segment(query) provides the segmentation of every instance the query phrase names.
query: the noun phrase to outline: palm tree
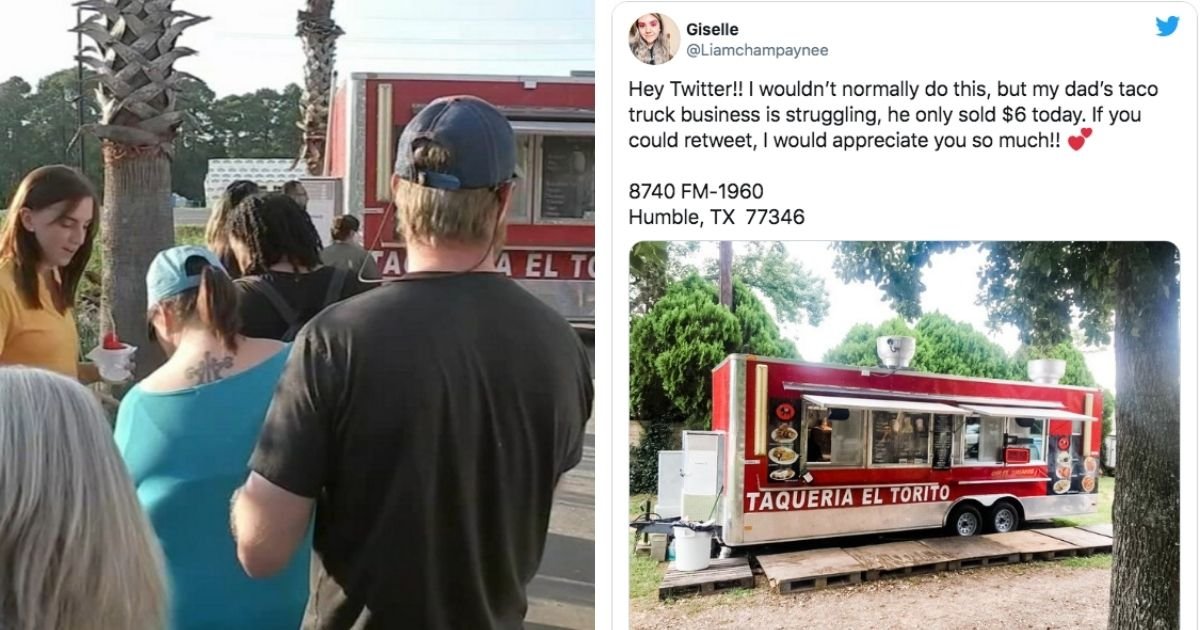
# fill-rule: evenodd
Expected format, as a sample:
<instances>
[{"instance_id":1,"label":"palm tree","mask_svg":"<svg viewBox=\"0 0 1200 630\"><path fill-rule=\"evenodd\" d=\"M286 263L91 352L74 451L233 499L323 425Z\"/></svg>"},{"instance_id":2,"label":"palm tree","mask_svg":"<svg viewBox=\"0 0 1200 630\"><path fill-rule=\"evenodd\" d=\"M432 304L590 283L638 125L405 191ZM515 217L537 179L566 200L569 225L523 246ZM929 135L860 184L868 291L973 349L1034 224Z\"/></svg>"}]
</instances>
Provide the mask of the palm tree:
<instances>
[{"instance_id":1,"label":"palm tree","mask_svg":"<svg viewBox=\"0 0 1200 630\"><path fill-rule=\"evenodd\" d=\"M74 30L90 38L96 46L85 49L78 59L96 73L100 119L97 124L85 125L82 130L101 139L104 168L104 207L100 219L101 238L100 251L105 263L102 272L101 326L105 334L114 326L123 340L139 347L137 358L139 378L161 363L161 354L148 343L145 321L147 303L144 276L155 253L174 244L171 176L172 144L186 113L177 108L178 89L189 76L174 69L175 62L196 52L175 43L184 30L209 19L173 9L173 0L85 0L75 4L89 14Z\"/></svg>"},{"instance_id":2,"label":"palm tree","mask_svg":"<svg viewBox=\"0 0 1200 630\"><path fill-rule=\"evenodd\" d=\"M305 162L309 175L321 175L323 170L331 92L336 51L336 39L345 33L334 21L331 16L334 0L306 0L307 10L297 12L297 36L301 39L306 60L304 91L301 104L302 119L300 125L305 138L301 157Z\"/></svg>"}]
</instances>

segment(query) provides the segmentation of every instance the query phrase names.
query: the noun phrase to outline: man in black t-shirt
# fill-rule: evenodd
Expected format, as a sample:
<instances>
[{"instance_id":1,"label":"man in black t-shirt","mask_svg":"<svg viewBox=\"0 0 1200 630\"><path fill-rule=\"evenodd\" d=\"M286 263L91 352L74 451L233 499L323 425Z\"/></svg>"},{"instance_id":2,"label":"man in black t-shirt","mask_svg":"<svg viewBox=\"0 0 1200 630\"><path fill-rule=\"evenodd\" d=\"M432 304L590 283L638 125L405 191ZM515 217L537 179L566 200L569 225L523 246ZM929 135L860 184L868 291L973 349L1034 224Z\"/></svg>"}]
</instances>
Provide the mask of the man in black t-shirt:
<instances>
[{"instance_id":1,"label":"man in black t-shirt","mask_svg":"<svg viewBox=\"0 0 1200 630\"><path fill-rule=\"evenodd\" d=\"M401 137L392 185L411 272L401 280L339 303L313 318L298 336L250 463L253 473L235 497L231 515L239 558L248 573L257 577L279 571L304 536L315 504L314 564L304 628L520 628L526 609L526 587L537 571L543 551L555 486L561 475L579 462L594 389L586 349L568 323L556 312L496 270L494 262L502 241L503 215L511 195L516 151L511 126L493 106L469 96L434 100L410 122Z\"/></svg>"}]
</instances>

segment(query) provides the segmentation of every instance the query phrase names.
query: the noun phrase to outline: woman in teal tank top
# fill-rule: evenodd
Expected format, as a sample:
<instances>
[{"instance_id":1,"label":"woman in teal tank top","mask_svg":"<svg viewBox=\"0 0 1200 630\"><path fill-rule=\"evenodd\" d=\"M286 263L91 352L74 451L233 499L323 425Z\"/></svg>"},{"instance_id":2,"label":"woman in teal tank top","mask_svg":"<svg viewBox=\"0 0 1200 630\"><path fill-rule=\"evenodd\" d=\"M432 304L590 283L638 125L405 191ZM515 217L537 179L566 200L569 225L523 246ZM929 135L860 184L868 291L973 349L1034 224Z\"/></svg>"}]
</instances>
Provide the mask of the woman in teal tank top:
<instances>
[{"instance_id":1,"label":"woman in teal tank top","mask_svg":"<svg viewBox=\"0 0 1200 630\"><path fill-rule=\"evenodd\" d=\"M229 525L229 501L248 474L247 464L290 348L280 342L238 336L236 290L215 256L201 247L177 247L158 254L147 275L151 334L170 358L166 364L131 390L120 405L115 438L165 555L171 599L170 627L176 630L208 628L270 630L299 628L308 596L309 543L302 546L286 570L268 579L250 579L241 568Z\"/></svg>"}]
</instances>

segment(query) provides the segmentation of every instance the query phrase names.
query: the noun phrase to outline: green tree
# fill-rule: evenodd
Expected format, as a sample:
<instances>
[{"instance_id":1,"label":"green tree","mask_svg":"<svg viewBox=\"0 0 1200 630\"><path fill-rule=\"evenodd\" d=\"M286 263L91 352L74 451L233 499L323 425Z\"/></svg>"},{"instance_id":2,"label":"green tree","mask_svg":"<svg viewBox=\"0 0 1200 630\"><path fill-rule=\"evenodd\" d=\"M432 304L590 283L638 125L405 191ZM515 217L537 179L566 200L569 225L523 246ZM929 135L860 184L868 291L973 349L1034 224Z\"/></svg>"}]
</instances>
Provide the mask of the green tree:
<instances>
[{"instance_id":1,"label":"green tree","mask_svg":"<svg viewBox=\"0 0 1200 630\"><path fill-rule=\"evenodd\" d=\"M632 245L629 256L630 283L629 288L629 304L631 315L644 315L665 293L670 282L669 265L669 243L661 241L643 241Z\"/></svg>"},{"instance_id":2,"label":"green tree","mask_svg":"<svg viewBox=\"0 0 1200 630\"><path fill-rule=\"evenodd\" d=\"M889 320L877 327L861 324L854 326L840 344L829 350L823 358L825 362L865 366L877 366L876 339L881 336L911 336L917 340L917 350L909 367L917 371L987 378L1014 379L1020 378L1020 371L999 345L992 342L982 333L965 323L956 322L941 313L931 313L920 318L915 327L911 327L900 317Z\"/></svg>"},{"instance_id":3,"label":"green tree","mask_svg":"<svg viewBox=\"0 0 1200 630\"><path fill-rule=\"evenodd\" d=\"M302 132L297 126L300 114L298 107L301 96L301 88L295 84L290 84L281 91L263 88L251 93L223 97L213 102L210 115L214 135L224 149L226 156L232 158L275 158L296 156L302 141Z\"/></svg>"},{"instance_id":4,"label":"green tree","mask_svg":"<svg viewBox=\"0 0 1200 630\"><path fill-rule=\"evenodd\" d=\"M791 258L783 242L740 242L734 256L731 275L758 292L768 300L773 307L776 320L781 323L795 324L809 323L819 325L827 313L829 306L824 280L811 273L800 263ZM717 261L713 259L706 262L705 276L714 280L717 276Z\"/></svg>"},{"instance_id":5,"label":"green tree","mask_svg":"<svg viewBox=\"0 0 1200 630\"><path fill-rule=\"evenodd\" d=\"M1117 436L1117 453L1123 475L1114 497L1114 550L1109 621L1109 628L1174 628L1179 626L1179 549L1180 293L1178 249L1169 243L1113 242L994 242L981 245L988 257L980 273L980 297L993 325L1012 324L1021 332L1023 342L1036 346L1053 346L1069 339L1076 315L1089 343L1105 343L1114 335L1117 370L1116 408L1122 424ZM839 244L835 266L843 279L873 282L882 289L899 314L912 318L920 315L921 272L934 254L963 247L961 243L901 242L847 242Z\"/></svg>"},{"instance_id":6,"label":"green tree","mask_svg":"<svg viewBox=\"0 0 1200 630\"><path fill-rule=\"evenodd\" d=\"M758 297L741 281L735 279L733 310L726 309L719 304L717 286L695 274L670 285L648 313L631 321L630 346L630 403L632 420L641 420L647 429L643 445L631 449L631 492L653 491L656 478L656 452L666 447L672 422L683 422L689 429L705 429L711 427L711 370L731 353L748 353L789 358L797 357L795 345L780 336L778 328Z\"/></svg>"},{"instance_id":7,"label":"green tree","mask_svg":"<svg viewBox=\"0 0 1200 630\"><path fill-rule=\"evenodd\" d=\"M77 106L79 87L75 68L58 71L40 79L35 88L19 76L0 83L0 141L11 150L0 152L0 199L8 201L19 182L29 171L46 164L78 164L75 141L79 127ZM103 169L98 142L85 142L86 173L102 192ZM84 115L89 121L98 115L98 110L88 91L95 86L94 74L86 72L84 80Z\"/></svg>"}]
</instances>

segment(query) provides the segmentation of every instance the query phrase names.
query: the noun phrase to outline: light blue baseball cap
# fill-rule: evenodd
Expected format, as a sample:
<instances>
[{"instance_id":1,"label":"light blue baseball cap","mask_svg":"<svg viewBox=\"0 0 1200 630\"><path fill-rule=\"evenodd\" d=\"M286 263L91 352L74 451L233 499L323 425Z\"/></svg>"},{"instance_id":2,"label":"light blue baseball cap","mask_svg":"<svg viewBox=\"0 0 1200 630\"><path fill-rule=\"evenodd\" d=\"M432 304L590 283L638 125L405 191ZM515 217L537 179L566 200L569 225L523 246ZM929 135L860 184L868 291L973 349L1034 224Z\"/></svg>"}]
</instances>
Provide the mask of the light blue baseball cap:
<instances>
[{"instance_id":1,"label":"light blue baseball cap","mask_svg":"<svg viewBox=\"0 0 1200 630\"><path fill-rule=\"evenodd\" d=\"M202 276L199 272L188 275L186 263L190 259L196 257L202 258L210 265L225 272L224 268L217 256L206 248L188 245L175 247L159 252L151 263L146 276L148 311L164 300L179 294L187 290L199 287Z\"/></svg>"}]
</instances>

